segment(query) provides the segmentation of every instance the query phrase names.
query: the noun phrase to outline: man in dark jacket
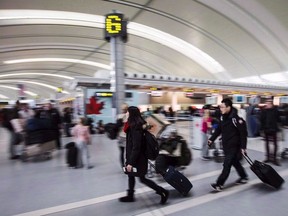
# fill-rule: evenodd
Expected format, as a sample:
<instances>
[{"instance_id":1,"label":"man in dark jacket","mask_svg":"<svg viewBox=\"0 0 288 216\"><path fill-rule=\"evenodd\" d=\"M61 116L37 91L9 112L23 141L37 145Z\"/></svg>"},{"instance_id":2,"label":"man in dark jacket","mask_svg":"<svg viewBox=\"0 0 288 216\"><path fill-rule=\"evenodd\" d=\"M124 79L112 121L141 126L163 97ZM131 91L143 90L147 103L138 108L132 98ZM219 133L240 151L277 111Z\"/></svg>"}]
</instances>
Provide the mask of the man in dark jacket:
<instances>
[{"instance_id":1,"label":"man in dark jacket","mask_svg":"<svg viewBox=\"0 0 288 216\"><path fill-rule=\"evenodd\" d=\"M241 118L237 115L237 111L232 105L232 101L227 98L222 100L220 105L221 115L219 125L211 136L208 141L208 145L211 145L220 134L222 134L222 140L223 150L225 154L225 157L222 171L216 182L216 183L211 184L212 188L217 191L221 191L225 182L229 176L230 172L232 166L234 166L237 172L240 177L236 182L236 184L242 184L247 183L248 177L244 169L239 160L240 159L239 155L241 151L242 154L246 154L247 138L247 131L246 122Z\"/></svg>"},{"instance_id":2,"label":"man in dark jacket","mask_svg":"<svg viewBox=\"0 0 288 216\"><path fill-rule=\"evenodd\" d=\"M40 115L41 118L45 118L50 120L52 125L52 130L55 130L56 136L56 143L57 149L61 149L61 131L60 133L61 126L61 122L62 124L60 113L58 110L59 109L54 108L51 103L46 103L44 107L45 110Z\"/></svg>"},{"instance_id":3,"label":"man in dark jacket","mask_svg":"<svg viewBox=\"0 0 288 216\"><path fill-rule=\"evenodd\" d=\"M268 100L267 99L265 108L262 110L261 115L261 130L264 131L265 138L266 144L266 153L267 159L263 162L271 162L278 166L280 166L280 164L277 159L277 152L278 148L277 141L277 133L279 130L278 126L278 122L280 122L280 115L276 107L274 107L273 102L272 100ZM274 151L272 154L270 151L269 144L269 140L273 140L274 146Z\"/></svg>"}]
</instances>

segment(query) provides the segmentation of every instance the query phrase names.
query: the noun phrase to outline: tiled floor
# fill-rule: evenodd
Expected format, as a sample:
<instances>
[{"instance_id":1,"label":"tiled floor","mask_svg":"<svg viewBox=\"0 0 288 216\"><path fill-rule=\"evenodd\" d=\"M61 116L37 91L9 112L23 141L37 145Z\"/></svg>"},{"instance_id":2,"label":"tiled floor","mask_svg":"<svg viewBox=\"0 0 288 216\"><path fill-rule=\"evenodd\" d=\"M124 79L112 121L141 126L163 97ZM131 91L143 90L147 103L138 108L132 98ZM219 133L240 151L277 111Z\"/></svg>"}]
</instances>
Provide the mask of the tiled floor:
<instances>
[{"instance_id":1,"label":"tiled floor","mask_svg":"<svg viewBox=\"0 0 288 216\"><path fill-rule=\"evenodd\" d=\"M214 182L222 168L222 164L211 161L201 161L200 156L200 151L193 149L193 161L183 172L193 182L193 187L188 197L183 197L163 180L159 175L152 178L170 191L170 197L166 205L159 205L160 197L137 181L136 186L136 203L118 203L118 198L124 195L127 188L127 176L122 172L118 158L118 147L116 142L108 139L105 135L93 135L93 144L90 148L92 165L96 166L91 170L83 169L68 169L65 162L65 149L54 152L52 160L44 161L29 161L25 163L8 159L7 148L8 133L1 127L0 132L0 204L1 216L16 215L35 216L44 215L71 216L82 215L86 216L135 215L166 215L221 216L231 215L238 216L252 216L256 215L267 216L280 216L287 215L286 205L288 196L288 191L285 183L281 189L277 191L261 183L250 170L248 164L244 162L245 166L250 178L249 184L236 186L232 183L238 178L233 168L224 191L217 193L211 192L210 183ZM249 139L248 151L253 159L264 160L264 155L263 141L259 138ZM282 167L274 167L283 177L287 182L288 178L288 160L281 160ZM178 128L185 137L190 130L184 125L188 123L182 123ZM62 137L62 144L69 143L70 138Z\"/></svg>"}]
</instances>

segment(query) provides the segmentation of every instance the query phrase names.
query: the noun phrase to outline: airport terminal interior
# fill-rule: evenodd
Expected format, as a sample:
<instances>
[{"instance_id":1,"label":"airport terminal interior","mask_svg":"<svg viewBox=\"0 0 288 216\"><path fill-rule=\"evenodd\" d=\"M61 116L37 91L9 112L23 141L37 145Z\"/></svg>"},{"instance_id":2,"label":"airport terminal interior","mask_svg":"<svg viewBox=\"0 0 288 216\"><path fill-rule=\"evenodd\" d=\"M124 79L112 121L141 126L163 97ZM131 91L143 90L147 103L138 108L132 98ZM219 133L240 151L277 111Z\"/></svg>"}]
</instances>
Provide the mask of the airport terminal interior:
<instances>
[{"instance_id":1,"label":"airport terminal interior","mask_svg":"<svg viewBox=\"0 0 288 216\"><path fill-rule=\"evenodd\" d=\"M287 0L90 0L0 0L0 195L0 216L39 216L43 215L68 216L108 216L134 216L138 215L149 216L175 215L236 216L287 216L288 144L288 25ZM137 106L146 118L158 119L151 130L158 139L165 130L181 135L192 155L192 160L188 165L176 167L194 185L186 196L182 195L149 166L147 177L169 191L169 198L164 205L160 204L160 196L136 179L135 202L119 203L119 198L127 195L128 179L119 160L119 145L116 138L112 140L107 126L103 134L98 127L102 121L103 126L116 123L117 117L122 111L124 105ZM248 136L247 151L252 160L264 161L266 157L265 142L259 119L268 102L273 102L281 115L279 121L277 163L268 162L285 181L278 190L264 183L252 172L247 160L240 160L249 176L247 184L235 185L239 176L233 167L221 193L211 189L222 169L224 157L220 140L216 141L207 158L202 155L203 138L201 128L205 108L209 110L214 120L218 120L217 112L222 100L230 97L239 115L246 120ZM91 138L89 167L69 167L67 163L68 144L76 140L68 133L83 117L90 120ZM23 129L18 119L31 118L50 119L47 115L48 104L53 106L61 114L60 145L50 140L50 136L57 136L50 129L58 124L42 124L40 137L28 136L28 126ZM24 110L28 107L34 110L28 115ZM44 140L38 147L33 140ZM23 110L14 112L18 104ZM18 138L20 133L25 134L25 139Z\"/></svg>"}]
</instances>

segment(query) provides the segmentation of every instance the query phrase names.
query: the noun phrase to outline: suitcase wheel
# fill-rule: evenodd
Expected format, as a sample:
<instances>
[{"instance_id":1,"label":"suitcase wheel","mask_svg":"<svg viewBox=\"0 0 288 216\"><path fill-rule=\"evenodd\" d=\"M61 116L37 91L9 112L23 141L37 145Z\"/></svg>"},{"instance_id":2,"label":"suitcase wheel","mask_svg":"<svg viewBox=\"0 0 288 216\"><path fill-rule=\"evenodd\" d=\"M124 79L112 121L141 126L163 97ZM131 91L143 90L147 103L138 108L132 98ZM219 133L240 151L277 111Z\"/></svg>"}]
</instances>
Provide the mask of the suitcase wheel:
<instances>
[{"instance_id":1,"label":"suitcase wheel","mask_svg":"<svg viewBox=\"0 0 288 216\"><path fill-rule=\"evenodd\" d=\"M185 193L187 192L184 193L183 191L181 194L184 198L185 197L187 196L189 192Z\"/></svg>"},{"instance_id":2,"label":"suitcase wheel","mask_svg":"<svg viewBox=\"0 0 288 216\"><path fill-rule=\"evenodd\" d=\"M27 162L28 161L28 157L27 153L23 152L25 153L21 153L23 154L20 156L21 161L23 162Z\"/></svg>"},{"instance_id":3,"label":"suitcase wheel","mask_svg":"<svg viewBox=\"0 0 288 216\"><path fill-rule=\"evenodd\" d=\"M287 157L287 153L288 154L287 150L284 150L281 154L281 158L284 159L288 158Z\"/></svg>"},{"instance_id":4,"label":"suitcase wheel","mask_svg":"<svg viewBox=\"0 0 288 216\"><path fill-rule=\"evenodd\" d=\"M42 156L42 158L48 160L52 159L52 155L51 152L45 152Z\"/></svg>"}]
</instances>

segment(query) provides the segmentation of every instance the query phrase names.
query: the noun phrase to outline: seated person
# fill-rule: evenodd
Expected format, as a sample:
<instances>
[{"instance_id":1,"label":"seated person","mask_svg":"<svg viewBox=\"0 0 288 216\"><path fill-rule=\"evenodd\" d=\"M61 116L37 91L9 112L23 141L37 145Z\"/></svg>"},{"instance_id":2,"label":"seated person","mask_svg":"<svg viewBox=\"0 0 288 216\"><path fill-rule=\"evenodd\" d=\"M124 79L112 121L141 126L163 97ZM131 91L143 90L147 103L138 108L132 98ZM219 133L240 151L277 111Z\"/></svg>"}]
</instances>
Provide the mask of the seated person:
<instances>
[{"instance_id":1,"label":"seated person","mask_svg":"<svg viewBox=\"0 0 288 216\"><path fill-rule=\"evenodd\" d=\"M190 164L192 157L191 151L190 150L187 145L186 141L180 136L178 136L176 131L172 131L174 132L171 132L169 137L160 141L160 151L158 156L156 159L155 164L157 172L165 172L169 166L173 166L175 167L182 166L186 166Z\"/></svg>"}]
</instances>

